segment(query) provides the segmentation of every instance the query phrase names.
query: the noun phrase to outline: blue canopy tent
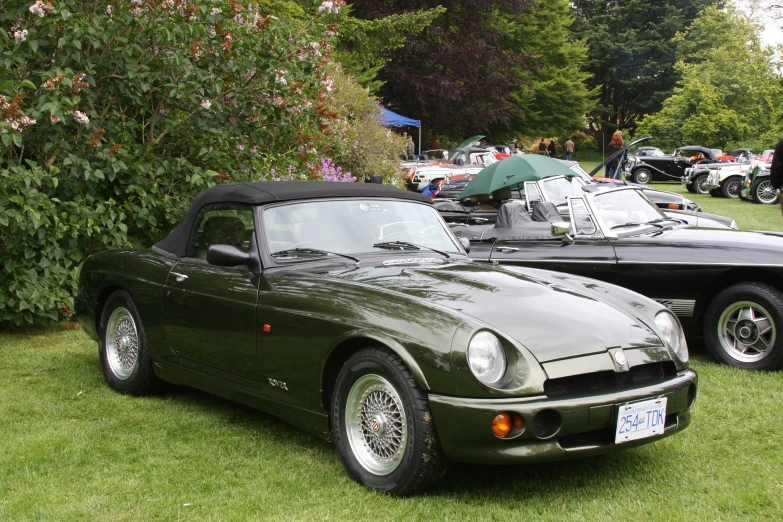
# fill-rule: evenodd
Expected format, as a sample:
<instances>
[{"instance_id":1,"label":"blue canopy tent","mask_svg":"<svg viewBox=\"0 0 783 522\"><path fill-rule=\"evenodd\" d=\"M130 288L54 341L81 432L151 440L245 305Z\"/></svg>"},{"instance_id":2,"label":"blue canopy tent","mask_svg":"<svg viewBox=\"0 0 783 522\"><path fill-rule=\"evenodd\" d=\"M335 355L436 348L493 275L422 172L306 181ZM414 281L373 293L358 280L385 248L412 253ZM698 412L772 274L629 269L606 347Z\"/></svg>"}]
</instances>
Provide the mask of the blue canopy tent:
<instances>
[{"instance_id":1,"label":"blue canopy tent","mask_svg":"<svg viewBox=\"0 0 783 522\"><path fill-rule=\"evenodd\" d=\"M419 154L421 154L421 120L417 120L400 115L379 105L378 106L381 110L379 117L379 123L383 126L392 127L409 126L418 127L418 146Z\"/></svg>"}]
</instances>

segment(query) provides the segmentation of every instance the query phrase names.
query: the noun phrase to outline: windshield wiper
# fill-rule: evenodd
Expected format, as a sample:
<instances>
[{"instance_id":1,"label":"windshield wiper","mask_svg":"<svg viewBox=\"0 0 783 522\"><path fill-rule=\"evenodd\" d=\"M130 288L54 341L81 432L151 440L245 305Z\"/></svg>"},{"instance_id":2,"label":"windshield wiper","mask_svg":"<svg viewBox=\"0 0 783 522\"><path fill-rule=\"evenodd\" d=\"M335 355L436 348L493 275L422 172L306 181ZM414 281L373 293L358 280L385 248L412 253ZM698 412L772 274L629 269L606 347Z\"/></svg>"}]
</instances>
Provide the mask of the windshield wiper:
<instances>
[{"instance_id":1,"label":"windshield wiper","mask_svg":"<svg viewBox=\"0 0 783 522\"><path fill-rule=\"evenodd\" d=\"M408 249L417 250L424 249L432 251L442 255L448 259L452 258L448 253L429 247L402 241L387 241L373 244L373 248L378 248L394 250L403 250Z\"/></svg>"},{"instance_id":2,"label":"windshield wiper","mask_svg":"<svg viewBox=\"0 0 783 522\"><path fill-rule=\"evenodd\" d=\"M352 256L340 253L334 252L311 248L294 248L292 249L283 250L272 253L271 256L275 258L279 256L285 256L301 254L308 255L314 255L318 256L333 255L349 259L359 264L360 259Z\"/></svg>"},{"instance_id":3,"label":"windshield wiper","mask_svg":"<svg viewBox=\"0 0 783 522\"><path fill-rule=\"evenodd\" d=\"M663 227L659 222L670 219L668 218L660 218L647 222L630 222L623 224L612 226L610 230L635 226L639 226L650 225L657 227L658 229L662 229Z\"/></svg>"}]
</instances>

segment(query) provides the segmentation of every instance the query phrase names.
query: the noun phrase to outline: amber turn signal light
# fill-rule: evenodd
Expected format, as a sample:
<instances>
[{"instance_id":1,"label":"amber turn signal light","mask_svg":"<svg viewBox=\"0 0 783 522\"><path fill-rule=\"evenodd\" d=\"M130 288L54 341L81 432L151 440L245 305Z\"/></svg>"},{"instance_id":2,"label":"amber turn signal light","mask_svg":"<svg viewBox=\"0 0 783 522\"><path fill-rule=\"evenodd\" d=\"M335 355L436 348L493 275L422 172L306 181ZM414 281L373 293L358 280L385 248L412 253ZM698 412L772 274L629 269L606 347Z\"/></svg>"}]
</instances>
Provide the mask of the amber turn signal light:
<instances>
[{"instance_id":1,"label":"amber turn signal light","mask_svg":"<svg viewBox=\"0 0 783 522\"><path fill-rule=\"evenodd\" d=\"M668 207L670 209L678 209L681 207L677 204L669 204Z\"/></svg>"},{"instance_id":2,"label":"amber turn signal light","mask_svg":"<svg viewBox=\"0 0 783 522\"><path fill-rule=\"evenodd\" d=\"M513 414L513 418L512 423L514 432L517 433L524 429L524 422L521 416L517 414Z\"/></svg>"},{"instance_id":3,"label":"amber turn signal light","mask_svg":"<svg viewBox=\"0 0 783 522\"><path fill-rule=\"evenodd\" d=\"M493 418L492 423L492 431L495 436L502 438L506 436L511 431L512 425L512 419L510 414L504 412L497 415Z\"/></svg>"},{"instance_id":4,"label":"amber turn signal light","mask_svg":"<svg viewBox=\"0 0 783 522\"><path fill-rule=\"evenodd\" d=\"M266 333L270 333L271 331L271 325L267 324L264 324L263 327L263 331Z\"/></svg>"}]
</instances>

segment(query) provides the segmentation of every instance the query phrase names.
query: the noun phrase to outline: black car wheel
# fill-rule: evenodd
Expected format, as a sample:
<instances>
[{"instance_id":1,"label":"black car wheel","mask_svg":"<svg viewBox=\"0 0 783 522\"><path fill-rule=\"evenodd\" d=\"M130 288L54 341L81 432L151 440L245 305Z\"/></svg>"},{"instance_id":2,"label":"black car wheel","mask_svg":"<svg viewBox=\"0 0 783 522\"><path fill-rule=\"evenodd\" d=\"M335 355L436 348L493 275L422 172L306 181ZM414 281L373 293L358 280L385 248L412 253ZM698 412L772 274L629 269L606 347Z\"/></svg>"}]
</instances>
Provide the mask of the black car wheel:
<instances>
[{"instance_id":1,"label":"black car wheel","mask_svg":"<svg viewBox=\"0 0 783 522\"><path fill-rule=\"evenodd\" d=\"M740 368L756 370L775 370L783 367L783 297L783 293L767 284L753 282L734 285L723 290L713 299L707 310L704 323L704 331L705 345L716 360Z\"/></svg>"},{"instance_id":2,"label":"black car wheel","mask_svg":"<svg viewBox=\"0 0 783 522\"><path fill-rule=\"evenodd\" d=\"M709 194L709 190L706 187L707 177L706 173L695 177L693 181L694 192L701 195L705 195Z\"/></svg>"},{"instance_id":3,"label":"black car wheel","mask_svg":"<svg viewBox=\"0 0 783 522\"><path fill-rule=\"evenodd\" d=\"M696 189L693 183L693 182L689 183L686 183L686 188L689 193L696 193Z\"/></svg>"},{"instance_id":4,"label":"black car wheel","mask_svg":"<svg viewBox=\"0 0 783 522\"><path fill-rule=\"evenodd\" d=\"M721 192L724 197L732 199L735 199L739 198L739 194L741 187L742 179L738 177L733 177L725 180L721 185Z\"/></svg>"},{"instance_id":5,"label":"black car wheel","mask_svg":"<svg viewBox=\"0 0 783 522\"><path fill-rule=\"evenodd\" d=\"M722 198L723 196L722 190L719 188L715 189L713 189L709 190L709 195L716 198Z\"/></svg>"},{"instance_id":6,"label":"black car wheel","mask_svg":"<svg viewBox=\"0 0 783 522\"><path fill-rule=\"evenodd\" d=\"M144 328L135 305L130 295L123 291L116 291L107 299L102 312L99 327L99 348L102 371L107 384L117 392L132 395L144 395L158 392L162 383L154 374L153 363L148 351Z\"/></svg>"},{"instance_id":7,"label":"black car wheel","mask_svg":"<svg viewBox=\"0 0 783 522\"><path fill-rule=\"evenodd\" d=\"M648 169L642 168L635 170L632 174L632 182L643 185L650 183L652 176L651 172Z\"/></svg>"},{"instance_id":8,"label":"black car wheel","mask_svg":"<svg viewBox=\"0 0 783 522\"><path fill-rule=\"evenodd\" d=\"M441 449L426 395L419 387L409 370L398 356L383 348L368 348L359 351L349 358L338 375L334 389L331 408L332 435L346 471L353 480L371 489L398 496L415 494L430 488L445 474L448 462Z\"/></svg>"},{"instance_id":9,"label":"black car wheel","mask_svg":"<svg viewBox=\"0 0 783 522\"><path fill-rule=\"evenodd\" d=\"M755 181L751 188L751 194L754 202L768 205L777 203L779 195L777 190L772 186L771 179L768 177Z\"/></svg>"}]
</instances>

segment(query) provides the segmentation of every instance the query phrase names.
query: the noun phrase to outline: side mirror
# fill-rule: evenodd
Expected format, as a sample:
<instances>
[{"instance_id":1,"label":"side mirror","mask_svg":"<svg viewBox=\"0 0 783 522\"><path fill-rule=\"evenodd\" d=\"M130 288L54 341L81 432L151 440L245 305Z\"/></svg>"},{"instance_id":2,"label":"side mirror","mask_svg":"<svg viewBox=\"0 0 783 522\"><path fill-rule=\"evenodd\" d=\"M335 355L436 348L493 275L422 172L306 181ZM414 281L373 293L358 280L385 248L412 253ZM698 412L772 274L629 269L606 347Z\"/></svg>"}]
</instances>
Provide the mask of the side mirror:
<instances>
[{"instance_id":1,"label":"side mirror","mask_svg":"<svg viewBox=\"0 0 783 522\"><path fill-rule=\"evenodd\" d=\"M459 241L466 253L470 252L471 247L469 239L460 236Z\"/></svg>"},{"instance_id":2,"label":"side mirror","mask_svg":"<svg viewBox=\"0 0 783 522\"><path fill-rule=\"evenodd\" d=\"M232 267L244 265L249 265L251 258L250 254L243 252L235 246L222 244L216 244L209 246L207 254L207 262L213 265L227 267Z\"/></svg>"},{"instance_id":3,"label":"side mirror","mask_svg":"<svg viewBox=\"0 0 783 522\"><path fill-rule=\"evenodd\" d=\"M563 243L574 243L574 238L570 235L571 229L571 225L567 222L561 221L563 222L555 222L551 224L551 237L562 237Z\"/></svg>"}]
</instances>

